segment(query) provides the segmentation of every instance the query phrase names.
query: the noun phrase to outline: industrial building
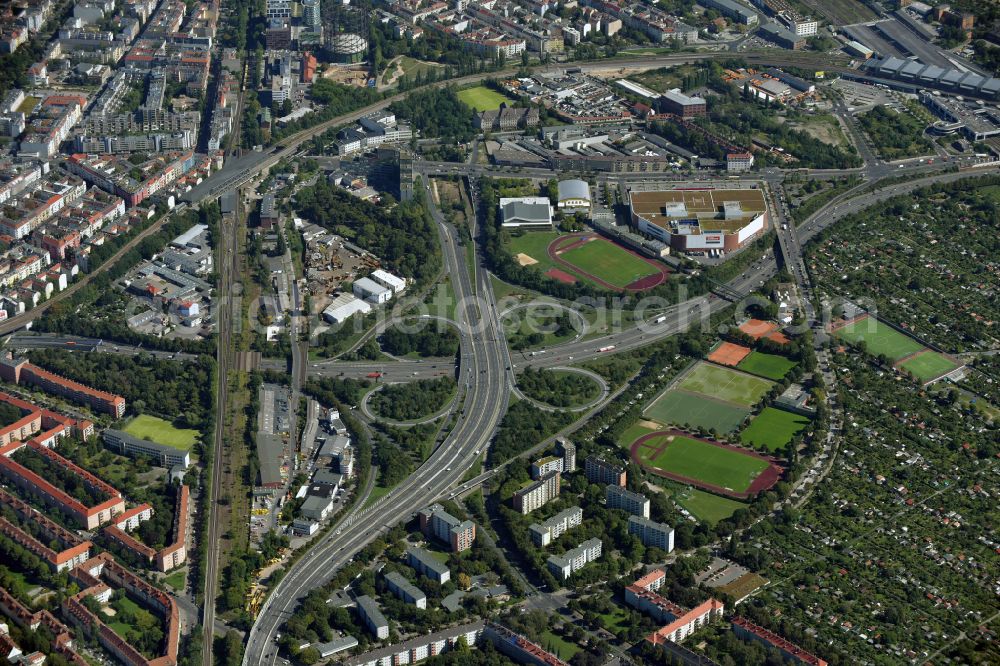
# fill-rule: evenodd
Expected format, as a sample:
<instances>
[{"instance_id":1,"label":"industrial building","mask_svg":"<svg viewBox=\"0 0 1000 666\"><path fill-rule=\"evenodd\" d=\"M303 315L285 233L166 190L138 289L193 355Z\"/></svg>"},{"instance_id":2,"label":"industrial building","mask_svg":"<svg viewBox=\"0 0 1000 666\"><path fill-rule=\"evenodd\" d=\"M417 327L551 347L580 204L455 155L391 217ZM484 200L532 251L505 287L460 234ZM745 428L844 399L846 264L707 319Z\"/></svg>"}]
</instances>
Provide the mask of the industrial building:
<instances>
[{"instance_id":1,"label":"industrial building","mask_svg":"<svg viewBox=\"0 0 1000 666\"><path fill-rule=\"evenodd\" d=\"M709 9L714 9L724 16L744 25L755 25L758 21L758 15L748 7L734 0L699 0L699 4Z\"/></svg>"},{"instance_id":2,"label":"industrial building","mask_svg":"<svg viewBox=\"0 0 1000 666\"><path fill-rule=\"evenodd\" d=\"M717 189L710 186L696 189L628 190L628 197L632 222L640 233L670 245L675 251L704 254L721 254L736 251L765 233L767 226L767 207L762 189L755 187L743 189Z\"/></svg>"},{"instance_id":3,"label":"industrial building","mask_svg":"<svg viewBox=\"0 0 1000 666\"><path fill-rule=\"evenodd\" d=\"M392 298L393 294L392 290L382 285L367 277L363 277L353 282L352 291L356 297L375 304L383 304L388 302Z\"/></svg>"},{"instance_id":4,"label":"industrial building","mask_svg":"<svg viewBox=\"0 0 1000 666\"><path fill-rule=\"evenodd\" d=\"M358 298L351 294L344 293L337 296L331 302L322 312L323 319L329 323L336 324L341 324L355 314L368 314L372 309L370 304Z\"/></svg>"},{"instance_id":5,"label":"industrial building","mask_svg":"<svg viewBox=\"0 0 1000 666\"><path fill-rule=\"evenodd\" d=\"M955 69L946 69L933 65L927 65L915 60L906 60L890 56L883 58L871 58L863 66L868 75L909 83L918 88L930 88L963 95L971 95L990 100L1000 100L1000 79L986 77L971 71L963 71Z\"/></svg>"},{"instance_id":6,"label":"industrial building","mask_svg":"<svg viewBox=\"0 0 1000 666\"><path fill-rule=\"evenodd\" d=\"M678 89L673 89L665 92L660 97L658 101L660 111L664 113L670 113L685 119L707 115L707 104L705 98L698 96L689 96L684 94Z\"/></svg>"}]
</instances>

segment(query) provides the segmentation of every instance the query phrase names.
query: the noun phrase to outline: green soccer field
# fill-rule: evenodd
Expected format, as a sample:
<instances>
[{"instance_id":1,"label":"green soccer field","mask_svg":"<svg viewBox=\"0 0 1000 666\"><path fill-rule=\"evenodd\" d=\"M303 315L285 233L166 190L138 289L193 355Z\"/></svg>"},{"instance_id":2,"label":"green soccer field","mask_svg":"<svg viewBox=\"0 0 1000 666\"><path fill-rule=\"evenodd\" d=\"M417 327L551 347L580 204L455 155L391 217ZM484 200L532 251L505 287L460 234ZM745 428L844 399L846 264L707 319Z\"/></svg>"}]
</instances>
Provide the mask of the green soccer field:
<instances>
[{"instance_id":1,"label":"green soccer field","mask_svg":"<svg viewBox=\"0 0 1000 666\"><path fill-rule=\"evenodd\" d=\"M926 382L948 373L958 367L956 363L940 353L929 350L899 363L899 367L909 372L922 381Z\"/></svg>"},{"instance_id":2,"label":"green soccer field","mask_svg":"<svg viewBox=\"0 0 1000 666\"><path fill-rule=\"evenodd\" d=\"M656 399L644 412L647 417L659 422L714 430L723 434L732 432L738 428L750 412L750 408L709 399L703 396L680 390L669 390Z\"/></svg>"},{"instance_id":3,"label":"green soccer field","mask_svg":"<svg viewBox=\"0 0 1000 666\"><path fill-rule=\"evenodd\" d=\"M776 451L787 445L797 433L809 426L810 420L806 417L779 409L767 407L756 417L740 435L741 440L744 444L765 448L769 451Z\"/></svg>"},{"instance_id":4,"label":"green soccer field","mask_svg":"<svg viewBox=\"0 0 1000 666\"><path fill-rule=\"evenodd\" d=\"M651 466L692 479L737 492L745 492L751 484L769 465L766 461L752 456L706 442L682 436L672 436L673 438L662 452L651 460L644 456L642 460ZM667 441L669 437L647 440L648 444L660 444Z\"/></svg>"},{"instance_id":5,"label":"green soccer field","mask_svg":"<svg viewBox=\"0 0 1000 666\"><path fill-rule=\"evenodd\" d=\"M623 288L636 281L657 272L654 266L611 242L598 238L560 254L559 258L600 279L619 288Z\"/></svg>"},{"instance_id":6,"label":"green soccer field","mask_svg":"<svg viewBox=\"0 0 1000 666\"><path fill-rule=\"evenodd\" d=\"M860 340L864 341L868 352L875 356L884 355L894 361L916 352L924 348L918 341L897 331L873 317L868 317L859 321L854 322L834 331L833 336L855 344Z\"/></svg>"},{"instance_id":7,"label":"green soccer field","mask_svg":"<svg viewBox=\"0 0 1000 666\"><path fill-rule=\"evenodd\" d=\"M713 494L694 488L690 488L674 498L678 503L698 519L709 523L713 525L733 515L737 510L746 508L748 504Z\"/></svg>"},{"instance_id":8,"label":"green soccer field","mask_svg":"<svg viewBox=\"0 0 1000 666\"><path fill-rule=\"evenodd\" d=\"M781 380L797 363L783 356L753 351L736 366L739 370L752 374L774 380Z\"/></svg>"},{"instance_id":9,"label":"green soccer field","mask_svg":"<svg viewBox=\"0 0 1000 666\"><path fill-rule=\"evenodd\" d=\"M484 86L478 86L458 91L457 95L459 99L468 106L479 111L494 110L499 108L504 102L510 104L513 100L502 94Z\"/></svg>"},{"instance_id":10,"label":"green soccer field","mask_svg":"<svg viewBox=\"0 0 1000 666\"><path fill-rule=\"evenodd\" d=\"M150 415L138 415L124 427L123 431L140 439L146 439L184 451L189 451L198 440L199 432L193 429L183 429L177 428L167 421Z\"/></svg>"},{"instance_id":11,"label":"green soccer field","mask_svg":"<svg viewBox=\"0 0 1000 666\"><path fill-rule=\"evenodd\" d=\"M731 369L704 362L699 363L682 378L677 388L715 398L743 406L749 407L759 402L773 386L773 382Z\"/></svg>"}]
</instances>

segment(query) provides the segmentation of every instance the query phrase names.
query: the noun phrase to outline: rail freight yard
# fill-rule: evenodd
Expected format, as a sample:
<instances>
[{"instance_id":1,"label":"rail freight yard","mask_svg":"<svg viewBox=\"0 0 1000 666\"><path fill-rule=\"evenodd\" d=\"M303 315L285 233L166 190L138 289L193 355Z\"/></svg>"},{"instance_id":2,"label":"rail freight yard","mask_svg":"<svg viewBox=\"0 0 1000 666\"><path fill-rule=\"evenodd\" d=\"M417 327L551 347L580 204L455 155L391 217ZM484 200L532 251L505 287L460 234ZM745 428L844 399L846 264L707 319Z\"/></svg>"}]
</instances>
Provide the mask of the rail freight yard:
<instances>
[{"instance_id":1,"label":"rail freight yard","mask_svg":"<svg viewBox=\"0 0 1000 666\"><path fill-rule=\"evenodd\" d=\"M758 186L736 189L709 186L691 187L667 187L657 190L646 188L631 188L628 193L632 221L639 232L668 244L673 250L690 254L722 255L738 250L764 233L768 225L767 206L763 190Z\"/></svg>"}]
</instances>

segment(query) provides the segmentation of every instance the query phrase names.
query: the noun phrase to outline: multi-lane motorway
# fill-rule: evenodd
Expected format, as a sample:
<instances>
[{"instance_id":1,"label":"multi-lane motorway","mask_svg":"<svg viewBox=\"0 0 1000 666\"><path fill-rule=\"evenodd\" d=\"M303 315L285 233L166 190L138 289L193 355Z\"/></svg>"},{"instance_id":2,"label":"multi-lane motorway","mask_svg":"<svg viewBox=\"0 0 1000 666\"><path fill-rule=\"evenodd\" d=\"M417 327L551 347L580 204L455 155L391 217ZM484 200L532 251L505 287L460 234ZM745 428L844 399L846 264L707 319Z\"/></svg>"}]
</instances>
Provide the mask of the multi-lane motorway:
<instances>
[{"instance_id":1,"label":"multi-lane motorway","mask_svg":"<svg viewBox=\"0 0 1000 666\"><path fill-rule=\"evenodd\" d=\"M513 378L509 355L499 324L487 273L480 265L474 265L472 275L458 244L459 237L455 229L445 224L439 210L431 208L439 227L445 261L457 297L461 302L477 292L485 296L485 306L480 312L476 305L458 314L461 335L462 369L459 385L463 395L463 405L451 433L420 468L376 505L355 516L351 523L338 528L292 567L269 596L250 634L243 663L247 665L274 664L278 659L275 637L281 624L304 596L327 581L334 572L387 527L413 514L416 509L444 493L457 482L487 444L505 411Z\"/></svg>"}]
</instances>

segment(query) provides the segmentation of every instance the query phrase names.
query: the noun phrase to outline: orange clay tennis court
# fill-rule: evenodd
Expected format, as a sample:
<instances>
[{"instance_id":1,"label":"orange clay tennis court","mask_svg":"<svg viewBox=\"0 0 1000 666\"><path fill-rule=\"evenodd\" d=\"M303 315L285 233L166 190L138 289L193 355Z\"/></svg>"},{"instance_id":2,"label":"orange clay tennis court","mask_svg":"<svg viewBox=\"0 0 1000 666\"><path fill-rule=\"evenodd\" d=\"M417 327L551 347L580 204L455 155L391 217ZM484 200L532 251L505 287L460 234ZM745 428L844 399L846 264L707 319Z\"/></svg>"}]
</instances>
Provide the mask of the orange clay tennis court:
<instances>
[{"instance_id":1,"label":"orange clay tennis court","mask_svg":"<svg viewBox=\"0 0 1000 666\"><path fill-rule=\"evenodd\" d=\"M711 351L707 358L710 361L722 365L733 367L737 366L743 359L751 353L751 348L725 341Z\"/></svg>"},{"instance_id":2,"label":"orange clay tennis court","mask_svg":"<svg viewBox=\"0 0 1000 666\"><path fill-rule=\"evenodd\" d=\"M779 331L780 325L774 322L770 322L757 319L750 319L738 327L740 331L756 340L765 338L779 344L786 344L790 342L789 338Z\"/></svg>"}]
</instances>

